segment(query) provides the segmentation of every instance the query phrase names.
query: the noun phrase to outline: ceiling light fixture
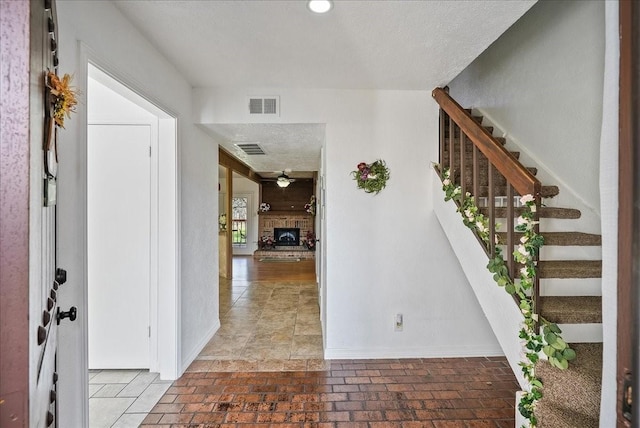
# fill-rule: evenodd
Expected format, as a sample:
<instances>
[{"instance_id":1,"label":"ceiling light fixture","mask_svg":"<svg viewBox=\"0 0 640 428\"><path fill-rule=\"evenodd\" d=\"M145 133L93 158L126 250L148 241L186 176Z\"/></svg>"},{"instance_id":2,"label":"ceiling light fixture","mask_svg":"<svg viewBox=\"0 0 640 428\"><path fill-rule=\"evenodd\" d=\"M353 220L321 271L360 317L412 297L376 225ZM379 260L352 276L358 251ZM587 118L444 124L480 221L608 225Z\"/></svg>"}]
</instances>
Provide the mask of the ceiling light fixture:
<instances>
[{"instance_id":1,"label":"ceiling light fixture","mask_svg":"<svg viewBox=\"0 0 640 428\"><path fill-rule=\"evenodd\" d=\"M333 2L330 0L309 0L307 3L307 7L313 12L319 14L323 14L329 12L333 6Z\"/></svg>"},{"instance_id":2,"label":"ceiling light fixture","mask_svg":"<svg viewBox=\"0 0 640 428\"><path fill-rule=\"evenodd\" d=\"M288 187L291 182L291 181L287 175L283 172L284 173L277 177L277 181L276 182L279 187L284 188Z\"/></svg>"},{"instance_id":3,"label":"ceiling light fixture","mask_svg":"<svg viewBox=\"0 0 640 428\"><path fill-rule=\"evenodd\" d=\"M282 188L285 188L289 186L290 182L289 180L278 180L277 183L278 186Z\"/></svg>"}]
</instances>

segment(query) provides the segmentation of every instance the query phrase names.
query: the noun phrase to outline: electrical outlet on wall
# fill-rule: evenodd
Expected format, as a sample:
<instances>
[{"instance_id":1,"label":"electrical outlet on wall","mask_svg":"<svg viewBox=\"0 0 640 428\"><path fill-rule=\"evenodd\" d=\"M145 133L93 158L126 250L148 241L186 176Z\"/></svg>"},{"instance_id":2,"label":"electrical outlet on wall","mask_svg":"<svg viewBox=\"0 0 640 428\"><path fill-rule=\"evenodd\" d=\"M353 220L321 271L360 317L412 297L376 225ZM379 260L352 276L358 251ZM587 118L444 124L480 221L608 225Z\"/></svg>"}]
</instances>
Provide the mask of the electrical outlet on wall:
<instances>
[{"instance_id":1,"label":"electrical outlet on wall","mask_svg":"<svg viewBox=\"0 0 640 428\"><path fill-rule=\"evenodd\" d=\"M403 314L399 313L395 316L394 330L397 332L403 330Z\"/></svg>"}]
</instances>

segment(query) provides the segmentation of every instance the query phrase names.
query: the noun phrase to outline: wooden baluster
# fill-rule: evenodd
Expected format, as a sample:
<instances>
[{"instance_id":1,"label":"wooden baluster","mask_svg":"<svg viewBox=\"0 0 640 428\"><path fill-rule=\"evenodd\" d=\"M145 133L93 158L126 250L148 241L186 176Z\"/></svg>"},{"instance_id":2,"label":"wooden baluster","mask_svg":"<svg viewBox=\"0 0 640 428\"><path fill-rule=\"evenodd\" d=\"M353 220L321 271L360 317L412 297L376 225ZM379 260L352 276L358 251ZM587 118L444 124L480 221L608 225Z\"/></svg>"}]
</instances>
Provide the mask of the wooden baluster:
<instances>
[{"instance_id":1,"label":"wooden baluster","mask_svg":"<svg viewBox=\"0 0 640 428\"><path fill-rule=\"evenodd\" d=\"M472 151L473 173L472 180L472 184L474 199L475 206L479 206L479 163L478 165L479 159L479 151L477 146L473 145Z\"/></svg>"},{"instance_id":2,"label":"wooden baluster","mask_svg":"<svg viewBox=\"0 0 640 428\"><path fill-rule=\"evenodd\" d=\"M461 130L460 141L460 177L462 192L463 197L465 197L467 189L466 180L466 168L465 155L466 135Z\"/></svg>"},{"instance_id":3,"label":"wooden baluster","mask_svg":"<svg viewBox=\"0 0 640 428\"><path fill-rule=\"evenodd\" d=\"M507 238L506 249L507 265L509 276L512 280L515 280L515 263L513 253L515 249L515 233L514 226L515 228L514 219L515 214L514 211L514 195L513 188L510 182L507 180L506 186L507 190L506 192L507 202L506 216L507 220Z\"/></svg>"},{"instance_id":4,"label":"wooden baluster","mask_svg":"<svg viewBox=\"0 0 640 428\"><path fill-rule=\"evenodd\" d=\"M489 253L491 258L495 257L495 242L493 237L495 234L495 221L496 217L495 210L495 199L494 176L494 169L492 164L488 162L487 170L488 178L488 194L487 199L488 203L488 207L489 229L490 231L488 247Z\"/></svg>"},{"instance_id":5,"label":"wooden baluster","mask_svg":"<svg viewBox=\"0 0 640 428\"><path fill-rule=\"evenodd\" d=\"M533 287L532 294L532 313L538 315L539 315L538 305L540 297L540 285L539 280L538 269L539 253L534 256L535 266L535 274ZM533 214L534 226L534 231L537 235L540 233L539 228L539 213L541 205L541 201L540 192L536 190L535 197L536 210ZM539 327L539 321L536 320L535 329L537 332Z\"/></svg>"},{"instance_id":6,"label":"wooden baluster","mask_svg":"<svg viewBox=\"0 0 640 428\"><path fill-rule=\"evenodd\" d=\"M451 117L449 117L449 161L452 183L455 179L455 174L454 167L455 165L454 160L455 138L455 127L456 127L455 123Z\"/></svg>"}]
</instances>

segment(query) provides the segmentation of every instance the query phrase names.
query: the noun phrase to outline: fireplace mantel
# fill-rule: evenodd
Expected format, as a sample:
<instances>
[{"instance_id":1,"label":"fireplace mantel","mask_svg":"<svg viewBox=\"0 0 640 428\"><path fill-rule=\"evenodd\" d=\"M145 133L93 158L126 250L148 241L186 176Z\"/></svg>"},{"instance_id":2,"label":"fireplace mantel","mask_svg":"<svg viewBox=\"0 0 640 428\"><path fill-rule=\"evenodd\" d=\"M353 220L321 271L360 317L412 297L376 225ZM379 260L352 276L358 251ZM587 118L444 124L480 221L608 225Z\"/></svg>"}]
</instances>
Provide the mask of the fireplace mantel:
<instances>
[{"instance_id":1,"label":"fireplace mantel","mask_svg":"<svg viewBox=\"0 0 640 428\"><path fill-rule=\"evenodd\" d=\"M313 215L312 214L305 211L295 210L297 211L288 211L281 210L277 211L271 211L261 212L257 213L261 216L276 216L280 217L285 216L303 216L310 217Z\"/></svg>"}]
</instances>

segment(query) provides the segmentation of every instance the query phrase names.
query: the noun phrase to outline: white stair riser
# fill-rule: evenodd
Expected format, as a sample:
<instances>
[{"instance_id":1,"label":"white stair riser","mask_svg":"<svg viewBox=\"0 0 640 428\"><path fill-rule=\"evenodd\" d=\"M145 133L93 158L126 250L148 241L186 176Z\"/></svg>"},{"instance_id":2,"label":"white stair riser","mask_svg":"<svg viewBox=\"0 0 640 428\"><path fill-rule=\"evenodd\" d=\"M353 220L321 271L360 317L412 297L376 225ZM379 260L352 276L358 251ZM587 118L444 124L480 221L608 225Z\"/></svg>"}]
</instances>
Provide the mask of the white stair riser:
<instances>
[{"instance_id":1,"label":"white stair riser","mask_svg":"<svg viewBox=\"0 0 640 428\"><path fill-rule=\"evenodd\" d=\"M590 323L586 324L557 324L562 331L562 339L569 343L599 343L603 342L603 337L602 324L598 323Z\"/></svg>"},{"instance_id":2,"label":"white stair riser","mask_svg":"<svg viewBox=\"0 0 640 428\"><path fill-rule=\"evenodd\" d=\"M601 246L560 246L546 245L541 248L540 257L543 260L601 260L602 258ZM542 234L544 238L544 233L542 233Z\"/></svg>"},{"instance_id":3,"label":"white stair riser","mask_svg":"<svg viewBox=\"0 0 640 428\"><path fill-rule=\"evenodd\" d=\"M564 279L554 278L548 279L540 279L540 296L602 296L601 279L599 278L568 278Z\"/></svg>"}]
</instances>

